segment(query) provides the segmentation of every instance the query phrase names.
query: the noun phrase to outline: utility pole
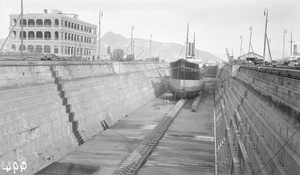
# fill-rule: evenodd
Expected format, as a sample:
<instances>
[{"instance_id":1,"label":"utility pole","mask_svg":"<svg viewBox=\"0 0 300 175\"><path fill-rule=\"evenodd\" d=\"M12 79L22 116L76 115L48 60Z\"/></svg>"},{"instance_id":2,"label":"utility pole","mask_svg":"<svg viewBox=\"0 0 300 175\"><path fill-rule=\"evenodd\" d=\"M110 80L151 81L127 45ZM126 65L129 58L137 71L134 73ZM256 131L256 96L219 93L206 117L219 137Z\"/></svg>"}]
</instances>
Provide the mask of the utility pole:
<instances>
[{"instance_id":1,"label":"utility pole","mask_svg":"<svg viewBox=\"0 0 300 175\"><path fill-rule=\"evenodd\" d=\"M265 9L264 14L265 17L266 15L265 29L264 39L264 43L263 58L265 62L265 50L267 38L267 29L268 15L268 11L269 10Z\"/></svg>"},{"instance_id":2,"label":"utility pole","mask_svg":"<svg viewBox=\"0 0 300 175\"><path fill-rule=\"evenodd\" d=\"M241 57L242 53L244 54L242 47L243 37L244 36L240 36L241 41L240 48L240 55Z\"/></svg>"},{"instance_id":3,"label":"utility pole","mask_svg":"<svg viewBox=\"0 0 300 175\"><path fill-rule=\"evenodd\" d=\"M151 58L151 43L152 33L150 36L150 60Z\"/></svg>"},{"instance_id":4,"label":"utility pole","mask_svg":"<svg viewBox=\"0 0 300 175\"><path fill-rule=\"evenodd\" d=\"M249 27L250 32L250 36L249 43L248 53L250 53L250 47L252 50L253 53L254 51L251 43L252 33L252 26Z\"/></svg>"},{"instance_id":5,"label":"utility pole","mask_svg":"<svg viewBox=\"0 0 300 175\"><path fill-rule=\"evenodd\" d=\"M20 35L21 39L21 58L23 61L23 0L21 0L21 24L20 22L21 26L21 37Z\"/></svg>"},{"instance_id":6,"label":"utility pole","mask_svg":"<svg viewBox=\"0 0 300 175\"><path fill-rule=\"evenodd\" d=\"M99 41L98 46L98 57L100 60L101 56L100 58L101 54L100 48L101 40L101 17L103 16L103 12L101 9L99 12L99 35L98 33L99 37L99 39L98 43Z\"/></svg>"},{"instance_id":7,"label":"utility pole","mask_svg":"<svg viewBox=\"0 0 300 175\"><path fill-rule=\"evenodd\" d=\"M291 32L291 37L290 44L291 42L290 49L290 56L293 56L292 49L292 45L294 44L291 44L295 41L292 40L292 30Z\"/></svg>"},{"instance_id":8,"label":"utility pole","mask_svg":"<svg viewBox=\"0 0 300 175\"><path fill-rule=\"evenodd\" d=\"M285 57L285 35L287 32L286 28L285 30L284 28L283 39L283 60Z\"/></svg>"},{"instance_id":9,"label":"utility pole","mask_svg":"<svg viewBox=\"0 0 300 175\"><path fill-rule=\"evenodd\" d=\"M132 24L131 29L131 54L133 54L133 34L134 26Z\"/></svg>"}]
</instances>

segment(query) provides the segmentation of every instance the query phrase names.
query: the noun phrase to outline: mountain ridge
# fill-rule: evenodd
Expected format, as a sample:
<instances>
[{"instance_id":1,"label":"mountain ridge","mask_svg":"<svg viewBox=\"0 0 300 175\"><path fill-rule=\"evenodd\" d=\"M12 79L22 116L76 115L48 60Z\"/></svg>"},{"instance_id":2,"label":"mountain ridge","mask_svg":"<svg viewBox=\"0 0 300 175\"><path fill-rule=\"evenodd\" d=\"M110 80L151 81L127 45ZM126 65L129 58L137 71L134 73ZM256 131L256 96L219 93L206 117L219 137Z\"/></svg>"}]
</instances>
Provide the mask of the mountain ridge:
<instances>
[{"instance_id":1,"label":"mountain ridge","mask_svg":"<svg viewBox=\"0 0 300 175\"><path fill-rule=\"evenodd\" d=\"M162 60L169 62L174 61L180 58L184 57L185 52L184 45L176 43L169 43L157 41L151 41L151 57L158 57ZM115 49L123 49L125 54L129 54L131 49L130 47L131 39L118 34L112 33L114 32L109 31L101 37L101 53L106 53L107 47L110 46L111 52ZM137 61L139 59L143 60L150 57L150 43L149 39L134 38L134 48ZM196 49L196 55L199 54L198 59L203 62L210 62L223 61L223 60L212 54L206 51L201 51L203 50Z\"/></svg>"}]
</instances>

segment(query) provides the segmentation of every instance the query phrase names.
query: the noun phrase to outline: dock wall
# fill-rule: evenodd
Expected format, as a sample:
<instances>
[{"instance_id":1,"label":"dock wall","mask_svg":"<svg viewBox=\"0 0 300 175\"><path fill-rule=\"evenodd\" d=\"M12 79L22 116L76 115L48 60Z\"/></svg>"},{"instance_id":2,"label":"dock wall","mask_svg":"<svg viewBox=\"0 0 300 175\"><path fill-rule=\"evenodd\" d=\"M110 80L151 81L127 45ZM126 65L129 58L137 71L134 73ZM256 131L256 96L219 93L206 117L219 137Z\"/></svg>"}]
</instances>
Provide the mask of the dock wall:
<instances>
[{"instance_id":1,"label":"dock wall","mask_svg":"<svg viewBox=\"0 0 300 175\"><path fill-rule=\"evenodd\" d=\"M216 138L218 174L273 174L277 175L282 174L290 174L288 175L300 174L300 132L299 128L300 124L300 80L274 75L245 67L226 65L221 75L224 82L217 85L215 99L216 130L217 130Z\"/></svg>"},{"instance_id":2,"label":"dock wall","mask_svg":"<svg viewBox=\"0 0 300 175\"><path fill-rule=\"evenodd\" d=\"M49 62L0 62L0 162L3 169L9 165L17 164L19 168L13 171L13 169L6 171L1 169L0 171L9 174L32 174L41 169L75 149L89 140L97 134L115 124L120 119L152 100L166 91L166 85L163 79L167 72L166 67L160 64L149 62ZM23 172L20 171L23 166Z\"/></svg>"}]
</instances>

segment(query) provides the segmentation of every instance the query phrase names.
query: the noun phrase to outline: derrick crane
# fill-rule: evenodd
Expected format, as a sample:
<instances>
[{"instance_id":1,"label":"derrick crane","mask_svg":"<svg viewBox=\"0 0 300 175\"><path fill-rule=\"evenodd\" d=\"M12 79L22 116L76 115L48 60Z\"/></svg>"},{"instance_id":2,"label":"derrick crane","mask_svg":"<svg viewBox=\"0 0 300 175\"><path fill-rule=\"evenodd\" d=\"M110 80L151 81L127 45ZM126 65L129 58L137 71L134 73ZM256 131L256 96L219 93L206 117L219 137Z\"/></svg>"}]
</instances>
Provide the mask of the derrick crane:
<instances>
[{"instance_id":1,"label":"derrick crane","mask_svg":"<svg viewBox=\"0 0 300 175\"><path fill-rule=\"evenodd\" d=\"M231 63L233 60L233 54L232 57L229 53L227 48L226 47L226 52L229 63Z\"/></svg>"}]
</instances>

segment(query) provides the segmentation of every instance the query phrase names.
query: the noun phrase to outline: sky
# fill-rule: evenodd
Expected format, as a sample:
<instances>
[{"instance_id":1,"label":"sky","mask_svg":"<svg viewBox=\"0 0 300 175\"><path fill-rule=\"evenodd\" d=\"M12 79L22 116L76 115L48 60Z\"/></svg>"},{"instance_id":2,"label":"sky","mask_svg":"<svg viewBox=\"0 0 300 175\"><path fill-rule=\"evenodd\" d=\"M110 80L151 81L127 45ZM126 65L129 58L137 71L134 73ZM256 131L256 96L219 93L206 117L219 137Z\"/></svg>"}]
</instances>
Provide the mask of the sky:
<instances>
[{"instance_id":1,"label":"sky","mask_svg":"<svg viewBox=\"0 0 300 175\"><path fill-rule=\"evenodd\" d=\"M235 57L240 55L241 37L243 37L242 48L245 53L248 53L250 33L249 27L252 26L252 45L255 52L262 55L263 47L265 24L266 16L264 16L265 9L268 9L268 21L267 34L270 41L271 50L277 50L283 53L283 44L284 30L287 30L285 42L285 52L289 52L290 47L291 31L296 44L300 44L300 1L298 0L23 0L24 6L24 13L42 13L44 9L53 10L60 10L64 13L74 13L79 15L79 19L97 25L99 20L99 11L103 9L103 16L101 19L101 36L110 31L124 36L129 38L131 31L131 25L134 25L134 37L139 38L149 39L152 33L152 40L157 41L184 44L186 40L186 27L189 22L189 40L193 40L193 33L196 32L196 48L215 54L225 54L227 47L231 54L232 49ZM9 18L9 14L20 14L20 8L21 0L0 0L0 38L5 38L8 34Z\"/></svg>"}]
</instances>

